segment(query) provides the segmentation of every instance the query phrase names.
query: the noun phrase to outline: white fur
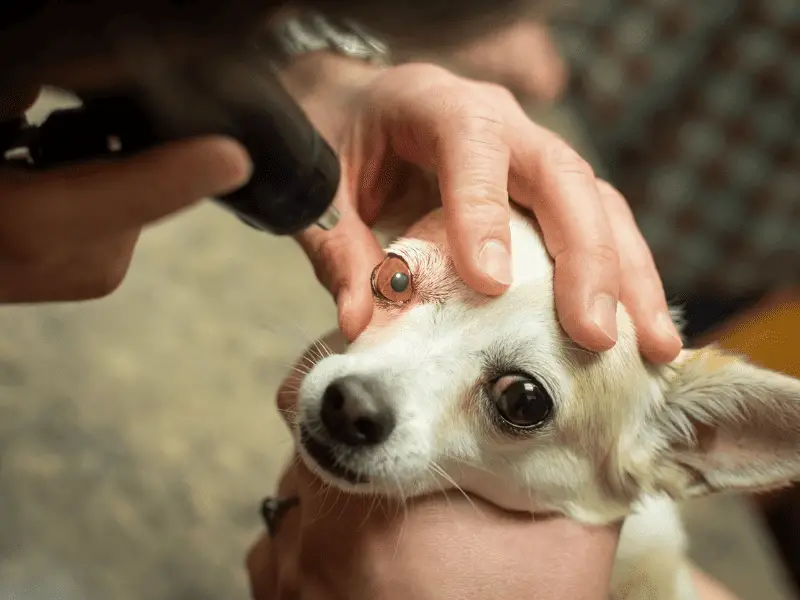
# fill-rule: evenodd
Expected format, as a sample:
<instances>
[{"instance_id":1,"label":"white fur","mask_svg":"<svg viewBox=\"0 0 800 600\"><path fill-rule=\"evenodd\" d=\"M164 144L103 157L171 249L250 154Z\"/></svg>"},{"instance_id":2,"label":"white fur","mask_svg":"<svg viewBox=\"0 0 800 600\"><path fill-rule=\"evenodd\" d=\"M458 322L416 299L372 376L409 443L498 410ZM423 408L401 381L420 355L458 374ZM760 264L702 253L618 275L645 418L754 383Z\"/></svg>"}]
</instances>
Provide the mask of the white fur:
<instances>
[{"instance_id":1,"label":"white fur","mask_svg":"<svg viewBox=\"0 0 800 600\"><path fill-rule=\"evenodd\" d=\"M376 448L356 449L332 445L339 463L370 477L368 484L349 484L322 469L299 442L298 450L310 468L330 484L352 492L412 496L456 486L508 509L560 513L585 523L610 523L626 517L612 580L612 596L618 600L688 600L694 598L683 529L673 500L725 489L758 488L800 478L800 383L714 351L684 351L674 364L659 368L645 363L638 352L635 329L622 306L619 313L620 338L614 349L597 356L577 348L561 330L554 309L551 261L534 224L516 213L512 219L513 284L508 292L493 299L482 298L461 283L439 302L418 304L391 318L378 319L347 349L319 361L303 380L299 391L296 421L324 439L326 435L319 416L324 389L344 375L366 381L393 409L398 424L390 437ZM556 404L551 422L533 434L516 438L502 433L486 419L486 408L474 391L481 384L487 354L497 350L513 356L515 368L536 376ZM407 258L412 271L421 254L429 258L427 270L448 269L446 252L426 239L399 240L389 250ZM710 445L699 444L697 422L714 430Z\"/></svg>"}]
</instances>

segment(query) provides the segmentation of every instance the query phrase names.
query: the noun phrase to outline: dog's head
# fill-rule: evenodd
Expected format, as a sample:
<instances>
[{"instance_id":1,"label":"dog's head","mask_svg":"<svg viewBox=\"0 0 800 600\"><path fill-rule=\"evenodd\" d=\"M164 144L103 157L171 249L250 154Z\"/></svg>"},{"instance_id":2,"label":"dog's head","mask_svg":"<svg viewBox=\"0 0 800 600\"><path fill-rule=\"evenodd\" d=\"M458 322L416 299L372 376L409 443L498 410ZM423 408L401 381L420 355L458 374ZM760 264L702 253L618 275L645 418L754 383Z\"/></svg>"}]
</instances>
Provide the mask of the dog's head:
<instances>
[{"instance_id":1,"label":"dog's head","mask_svg":"<svg viewBox=\"0 0 800 600\"><path fill-rule=\"evenodd\" d=\"M625 515L643 495L665 493L678 499L720 490L768 488L800 477L800 381L762 369L713 349L683 352L675 363L660 368L647 364L639 354L635 330L623 307L619 308L619 342L608 353L592 354L575 346L559 326L553 302L552 264L533 222L515 213L512 220L513 286L502 296L488 299L473 292L458 278L449 256L441 214L434 211L389 248L386 259L373 272L374 316L368 328L345 353L320 360L303 380L299 393L295 430L304 460L325 480L346 490L408 496L457 485L508 509L565 513L585 522L607 522Z\"/></svg>"}]
</instances>

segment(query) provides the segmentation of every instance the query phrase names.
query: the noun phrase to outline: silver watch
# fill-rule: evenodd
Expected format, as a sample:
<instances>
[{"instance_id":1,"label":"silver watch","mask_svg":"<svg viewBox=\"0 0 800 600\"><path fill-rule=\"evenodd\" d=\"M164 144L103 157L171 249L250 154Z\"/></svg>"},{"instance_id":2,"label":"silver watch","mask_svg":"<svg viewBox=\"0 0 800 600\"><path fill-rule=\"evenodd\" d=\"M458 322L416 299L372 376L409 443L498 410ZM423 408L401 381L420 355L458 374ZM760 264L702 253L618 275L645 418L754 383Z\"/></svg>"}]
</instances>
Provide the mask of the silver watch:
<instances>
[{"instance_id":1,"label":"silver watch","mask_svg":"<svg viewBox=\"0 0 800 600\"><path fill-rule=\"evenodd\" d=\"M268 44L279 59L284 63L299 55L320 50L330 50L345 56L356 58L384 66L390 64L390 53L387 44L351 20L333 20L313 11L297 17L288 18L274 25L270 28L267 40L262 40Z\"/></svg>"}]
</instances>

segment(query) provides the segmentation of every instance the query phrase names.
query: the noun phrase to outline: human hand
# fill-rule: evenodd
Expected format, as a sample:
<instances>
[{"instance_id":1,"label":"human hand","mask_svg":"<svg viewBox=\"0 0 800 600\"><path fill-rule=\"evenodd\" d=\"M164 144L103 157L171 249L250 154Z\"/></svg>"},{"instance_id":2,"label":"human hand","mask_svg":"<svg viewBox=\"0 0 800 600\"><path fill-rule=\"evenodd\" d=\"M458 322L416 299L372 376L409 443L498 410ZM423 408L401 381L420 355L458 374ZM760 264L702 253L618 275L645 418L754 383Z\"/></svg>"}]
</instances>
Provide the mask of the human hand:
<instances>
[{"instance_id":1,"label":"human hand","mask_svg":"<svg viewBox=\"0 0 800 600\"><path fill-rule=\"evenodd\" d=\"M262 534L248 554L247 567L254 600L281 600L299 598L306 600L330 600L338 598L353 600L462 600L496 598L606 600L618 528L589 528L561 518L536 521L529 515L508 513L478 499L451 492L414 499L403 504L391 500L343 494L329 489L296 459L280 482L278 498L299 497L299 505L289 509L278 523L274 538ZM278 407L287 419L293 414L303 366L316 356L310 348L278 391Z\"/></svg>"},{"instance_id":2,"label":"human hand","mask_svg":"<svg viewBox=\"0 0 800 600\"><path fill-rule=\"evenodd\" d=\"M171 143L129 159L110 162L94 162L34 173L0 169L0 303L82 300L104 296L117 288L126 274L136 242L143 226L184 208L203 198L232 191L245 183L250 175L250 161L245 150L231 139L213 137ZM20 115L35 102L39 89L31 88L6 95L0 103L0 121Z\"/></svg>"},{"instance_id":3,"label":"human hand","mask_svg":"<svg viewBox=\"0 0 800 600\"><path fill-rule=\"evenodd\" d=\"M455 57L475 71L474 76L493 81L536 100L551 102L559 98L565 89L567 81L567 67L562 59L548 30L543 24L532 20L521 20L504 29L492 33L469 44L457 52Z\"/></svg>"},{"instance_id":4,"label":"human hand","mask_svg":"<svg viewBox=\"0 0 800 600\"><path fill-rule=\"evenodd\" d=\"M296 463L281 481L280 498L300 497L300 505L287 511L272 540L266 532L259 537L247 556L247 568L254 600L283 600L287 599L330 600L337 598L356 600L456 600L498 598L606 600L616 539L615 529L587 528L562 518L535 522L531 517L505 513L479 499L448 492L410 501L404 507L389 501L331 493L301 465Z\"/></svg>"},{"instance_id":5,"label":"human hand","mask_svg":"<svg viewBox=\"0 0 800 600\"><path fill-rule=\"evenodd\" d=\"M341 330L353 340L368 324L373 310L368 276L383 254L368 226L408 182L410 166L437 173L455 265L463 280L478 292L491 295L501 294L510 284L509 237L509 196L534 212L555 265L555 297L560 322L571 339L595 352L613 347L617 336L616 311L618 299L623 301L638 329L642 353L653 362L668 362L676 357L682 344L667 310L663 287L647 246L624 199L607 183L597 180L590 166L554 133L531 122L509 92L498 86L463 79L432 65L410 64L383 70L349 59L317 52L292 68L315 74L320 84L294 93L317 126L339 152L343 179L336 201L343 218L338 226L328 233L312 227L299 238L320 279L337 299ZM303 76L288 73L288 88Z\"/></svg>"}]
</instances>

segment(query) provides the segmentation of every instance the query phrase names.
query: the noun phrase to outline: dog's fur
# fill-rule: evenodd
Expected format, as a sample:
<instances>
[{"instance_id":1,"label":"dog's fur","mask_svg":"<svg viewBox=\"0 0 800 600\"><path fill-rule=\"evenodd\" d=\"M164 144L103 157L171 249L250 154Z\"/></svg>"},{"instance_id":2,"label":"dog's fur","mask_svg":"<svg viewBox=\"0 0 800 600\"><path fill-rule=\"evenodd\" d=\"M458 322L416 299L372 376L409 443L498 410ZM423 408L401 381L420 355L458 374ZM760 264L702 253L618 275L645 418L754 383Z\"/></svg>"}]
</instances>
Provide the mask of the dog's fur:
<instances>
[{"instance_id":1,"label":"dog's fur","mask_svg":"<svg viewBox=\"0 0 800 600\"><path fill-rule=\"evenodd\" d=\"M512 211L513 286L502 296L488 299L473 292L458 278L449 255L441 213L435 210L419 220L388 249L406 260L413 278L411 298L403 305L376 301L373 319L362 335L342 353L319 360L301 383L294 427L300 454L310 468L331 485L353 492L413 496L456 485L507 509L562 514L587 524L606 524L626 518L612 580L612 596L617 599L695 599L685 552L686 539L674 502L714 492L760 490L800 479L800 381L760 368L714 348L682 351L675 363L665 366L648 365L638 352L636 331L623 306L618 309L619 339L614 349L597 355L575 347L558 324L554 307L552 264L533 219ZM380 397L395 415L396 427L386 441L369 447L350 447L334 442L319 417L325 388L345 376L360 383L361 392ZM548 392L554 405L549 418L536 430L513 431L499 425L487 388L503 373L525 373L535 377ZM368 478L368 483L351 483L333 475L313 458L298 433L300 426L331 450L337 464Z\"/></svg>"}]
</instances>

